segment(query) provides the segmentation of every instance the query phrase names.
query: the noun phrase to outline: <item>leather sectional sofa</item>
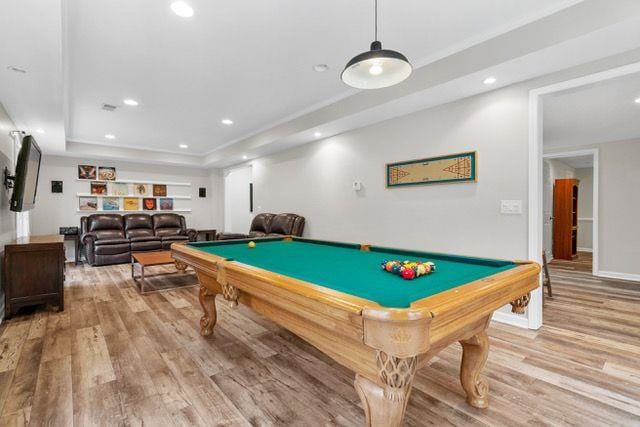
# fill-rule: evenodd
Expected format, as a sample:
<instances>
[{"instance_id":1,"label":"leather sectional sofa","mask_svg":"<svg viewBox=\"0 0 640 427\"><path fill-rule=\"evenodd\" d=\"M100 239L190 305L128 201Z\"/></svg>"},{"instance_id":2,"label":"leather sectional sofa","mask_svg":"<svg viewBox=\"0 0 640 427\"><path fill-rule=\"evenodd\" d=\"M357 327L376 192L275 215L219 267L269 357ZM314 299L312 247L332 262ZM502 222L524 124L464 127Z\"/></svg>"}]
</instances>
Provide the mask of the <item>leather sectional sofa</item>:
<instances>
[{"instance_id":1,"label":"leather sectional sofa","mask_svg":"<svg viewBox=\"0 0 640 427\"><path fill-rule=\"evenodd\" d=\"M262 213L255 216L251 224L249 234L231 233L220 233L216 236L218 240L224 240L253 238L282 236L287 235L302 236L305 224L305 218L296 214L288 213L277 214L267 213Z\"/></svg>"},{"instance_id":2,"label":"leather sectional sofa","mask_svg":"<svg viewBox=\"0 0 640 427\"><path fill-rule=\"evenodd\" d=\"M131 252L162 250L169 250L172 243L183 241L196 241L196 230L186 228L185 216L172 213L161 213L152 215L135 213L123 215L115 214L97 214L81 217L81 240L87 261L90 265L96 266L131 262Z\"/></svg>"}]
</instances>

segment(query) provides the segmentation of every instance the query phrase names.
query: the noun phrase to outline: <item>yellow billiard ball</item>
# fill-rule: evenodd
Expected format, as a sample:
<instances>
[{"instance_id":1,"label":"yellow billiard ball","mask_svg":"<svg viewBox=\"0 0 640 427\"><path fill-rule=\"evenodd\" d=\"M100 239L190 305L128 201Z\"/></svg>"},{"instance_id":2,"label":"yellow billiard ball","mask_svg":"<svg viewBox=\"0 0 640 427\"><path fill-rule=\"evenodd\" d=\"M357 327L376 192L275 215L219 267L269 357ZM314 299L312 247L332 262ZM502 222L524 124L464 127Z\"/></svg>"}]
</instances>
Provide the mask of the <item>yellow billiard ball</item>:
<instances>
[{"instance_id":1,"label":"yellow billiard ball","mask_svg":"<svg viewBox=\"0 0 640 427\"><path fill-rule=\"evenodd\" d=\"M249 243L248 241L248 247L250 248L254 248L256 247L256 243L254 241L250 241Z\"/></svg>"}]
</instances>

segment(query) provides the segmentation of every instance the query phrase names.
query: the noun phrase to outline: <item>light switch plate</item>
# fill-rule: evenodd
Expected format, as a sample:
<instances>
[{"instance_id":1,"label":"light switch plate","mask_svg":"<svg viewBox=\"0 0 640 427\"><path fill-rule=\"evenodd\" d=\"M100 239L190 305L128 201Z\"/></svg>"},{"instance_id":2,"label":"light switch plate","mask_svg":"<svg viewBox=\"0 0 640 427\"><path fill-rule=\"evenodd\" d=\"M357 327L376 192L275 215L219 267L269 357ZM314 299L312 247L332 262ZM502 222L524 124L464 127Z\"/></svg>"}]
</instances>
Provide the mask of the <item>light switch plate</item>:
<instances>
[{"instance_id":1,"label":"light switch plate","mask_svg":"<svg viewBox=\"0 0 640 427\"><path fill-rule=\"evenodd\" d=\"M501 200L501 214L515 215L522 214L522 200Z\"/></svg>"}]
</instances>

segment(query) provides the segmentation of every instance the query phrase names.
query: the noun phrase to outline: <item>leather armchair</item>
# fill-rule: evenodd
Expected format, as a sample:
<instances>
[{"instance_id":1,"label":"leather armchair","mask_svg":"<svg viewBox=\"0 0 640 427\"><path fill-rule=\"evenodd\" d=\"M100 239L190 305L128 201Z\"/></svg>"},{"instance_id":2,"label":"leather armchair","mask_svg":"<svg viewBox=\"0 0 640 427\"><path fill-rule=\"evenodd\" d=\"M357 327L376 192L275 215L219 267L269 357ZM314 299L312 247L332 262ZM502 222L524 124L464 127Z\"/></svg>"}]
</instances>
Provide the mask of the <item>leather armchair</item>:
<instances>
[{"instance_id":1,"label":"leather armchair","mask_svg":"<svg viewBox=\"0 0 640 427\"><path fill-rule=\"evenodd\" d=\"M171 213L163 213L153 215L153 225L154 235L162 240L161 241L162 249L170 249L171 244L178 242L195 241L197 236L196 230L187 228L184 216Z\"/></svg>"},{"instance_id":2,"label":"leather armchair","mask_svg":"<svg viewBox=\"0 0 640 427\"><path fill-rule=\"evenodd\" d=\"M262 213L255 216L251 224L249 234L229 233L219 233L217 237L218 240L244 239L249 238L272 237L287 235L302 236L305 224L305 218L296 214L290 213L277 214L267 213Z\"/></svg>"},{"instance_id":3,"label":"leather armchair","mask_svg":"<svg viewBox=\"0 0 640 427\"><path fill-rule=\"evenodd\" d=\"M130 262L130 241L125 237L124 228L124 221L122 215L110 214L97 214L81 218L81 230L82 232L81 241L83 245L87 261L92 265L103 265L127 262Z\"/></svg>"}]
</instances>

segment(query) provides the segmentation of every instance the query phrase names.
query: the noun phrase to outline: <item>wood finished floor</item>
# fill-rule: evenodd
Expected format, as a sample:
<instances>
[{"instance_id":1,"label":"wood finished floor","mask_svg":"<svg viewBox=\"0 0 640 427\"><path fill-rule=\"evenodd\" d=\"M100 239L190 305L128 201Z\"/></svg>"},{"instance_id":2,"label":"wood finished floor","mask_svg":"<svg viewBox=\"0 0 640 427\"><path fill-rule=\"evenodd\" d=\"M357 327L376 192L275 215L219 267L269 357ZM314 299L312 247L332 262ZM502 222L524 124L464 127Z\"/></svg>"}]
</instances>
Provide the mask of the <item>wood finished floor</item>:
<instances>
[{"instance_id":1,"label":"wood finished floor","mask_svg":"<svg viewBox=\"0 0 640 427\"><path fill-rule=\"evenodd\" d=\"M0 327L0 426L171 425L363 425L363 414L353 384L353 373L335 363L314 348L243 306L231 311L222 304L214 338L204 339L198 335L198 322L201 314L195 287L140 296L130 278L128 265L95 268L70 266L67 272L65 312L53 313L40 309L4 322ZM490 381L490 408L484 411L466 405L457 375L461 352L459 345L451 345L417 375L406 416L407 425L640 425L640 283L596 279L570 265L553 265L552 272L554 299L546 299L545 326L538 331L524 330L493 322L490 332L492 349L484 372Z\"/></svg>"}]
</instances>

